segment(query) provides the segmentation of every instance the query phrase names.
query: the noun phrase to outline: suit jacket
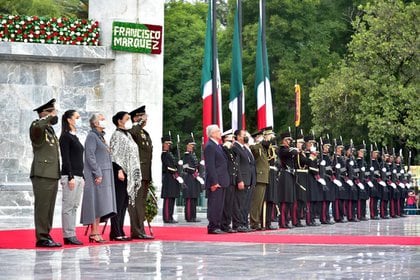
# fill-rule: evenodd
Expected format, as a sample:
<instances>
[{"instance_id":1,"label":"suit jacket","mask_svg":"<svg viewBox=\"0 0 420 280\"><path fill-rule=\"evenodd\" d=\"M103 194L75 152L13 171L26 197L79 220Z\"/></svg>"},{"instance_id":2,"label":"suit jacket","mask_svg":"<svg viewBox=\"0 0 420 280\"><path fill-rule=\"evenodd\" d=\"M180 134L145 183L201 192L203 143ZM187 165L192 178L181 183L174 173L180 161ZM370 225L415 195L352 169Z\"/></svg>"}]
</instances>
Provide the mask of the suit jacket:
<instances>
[{"instance_id":1,"label":"suit jacket","mask_svg":"<svg viewBox=\"0 0 420 280\"><path fill-rule=\"evenodd\" d=\"M270 168L269 164L267 148L266 150L261 143L259 143L254 145L250 146L252 152L255 159L256 173L256 182L268 184L269 182L269 172Z\"/></svg>"},{"instance_id":2,"label":"suit jacket","mask_svg":"<svg viewBox=\"0 0 420 280\"><path fill-rule=\"evenodd\" d=\"M132 136L133 140L135 141L138 146L139 152L140 164L142 180L152 181L152 176L151 167L153 147L151 138L148 132L141 127L140 125L136 125L131 129L129 131Z\"/></svg>"},{"instance_id":3,"label":"suit jacket","mask_svg":"<svg viewBox=\"0 0 420 280\"><path fill-rule=\"evenodd\" d=\"M213 185L218 184L222 187L228 187L230 182L230 177L228 171L228 161L226 156L221 146L215 143L213 140L209 139L206 144L204 149L205 163L206 177L205 184L206 188L210 188Z\"/></svg>"},{"instance_id":4,"label":"suit jacket","mask_svg":"<svg viewBox=\"0 0 420 280\"><path fill-rule=\"evenodd\" d=\"M242 147L239 143L236 142L233 144L233 148L238 157L239 163L238 182L239 182L243 181L246 186L250 186L253 182L252 181L252 173L251 160L252 160L248 154L245 147Z\"/></svg>"},{"instance_id":5,"label":"suit jacket","mask_svg":"<svg viewBox=\"0 0 420 280\"><path fill-rule=\"evenodd\" d=\"M59 148L59 144L58 139L55 134L54 130L49 123L52 117L51 115L45 118L33 121L30 128L30 137L32 144L34 156L31 168L30 177L35 177L33 176L55 179L59 179L60 175Z\"/></svg>"}]
</instances>

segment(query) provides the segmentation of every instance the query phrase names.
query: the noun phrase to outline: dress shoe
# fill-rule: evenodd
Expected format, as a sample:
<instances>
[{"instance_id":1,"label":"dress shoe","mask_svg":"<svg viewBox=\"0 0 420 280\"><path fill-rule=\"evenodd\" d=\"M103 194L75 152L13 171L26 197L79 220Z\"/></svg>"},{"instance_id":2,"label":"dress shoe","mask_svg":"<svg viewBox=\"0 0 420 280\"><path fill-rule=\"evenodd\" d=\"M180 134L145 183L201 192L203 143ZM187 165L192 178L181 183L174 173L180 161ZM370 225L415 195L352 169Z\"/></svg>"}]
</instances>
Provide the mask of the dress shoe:
<instances>
[{"instance_id":1,"label":"dress shoe","mask_svg":"<svg viewBox=\"0 0 420 280\"><path fill-rule=\"evenodd\" d=\"M250 232L250 229L246 227L242 226L241 226L237 228L237 232L242 232L242 233L246 232Z\"/></svg>"},{"instance_id":2,"label":"dress shoe","mask_svg":"<svg viewBox=\"0 0 420 280\"><path fill-rule=\"evenodd\" d=\"M221 230L227 233L237 233L237 230L233 229L229 227L230 228L222 228Z\"/></svg>"},{"instance_id":3,"label":"dress shoe","mask_svg":"<svg viewBox=\"0 0 420 280\"><path fill-rule=\"evenodd\" d=\"M258 225L256 226L251 226L251 229L257 231L261 231L264 229L260 226Z\"/></svg>"},{"instance_id":4,"label":"dress shoe","mask_svg":"<svg viewBox=\"0 0 420 280\"><path fill-rule=\"evenodd\" d=\"M154 237L146 234L144 233L141 233L138 235L130 237L133 239L154 239Z\"/></svg>"},{"instance_id":5,"label":"dress shoe","mask_svg":"<svg viewBox=\"0 0 420 280\"><path fill-rule=\"evenodd\" d=\"M361 219L359 220L363 221L367 221L369 220L365 217L361 217Z\"/></svg>"},{"instance_id":6,"label":"dress shoe","mask_svg":"<svg viewBox=\"0 0 420 280\"><path fill-rule=\"evenodd\" d=\"M208 234L224 234L227 233L219 229L214 229L216 230L208 230Z\"/></svg>"},{"instance_id":7,"label":"dress shoe","mask_svg":"<svg viewBox=\"0 0 420 280\"><path fill-rule=\"evenodd\" d=\"M168 221L164 221L164 223L174 224L179 222L175 220L174 220L170 220Z\"/></svg>"},{"instance_id":8,"label":"dress shoe","mask_svg":"<svg viewBox=\"0 0 420 280\"><path fill-rule=\"evenodd\" d=\"M66 245L82 245L84 244L75 237L69 237L67 238L63 238L65 246Z\"/></svg>"},{"instance_id":9,"label":"dress shoe","mask_svg":"<svg viewBox=\"0 0 420 280\"><path fill-rule=\"evenodd\" d=\"M303 224L299 223L298 223L293 226L295 227L305 227Z\"/></svg>"},{"instance_id":10,"label":"dress shoe","mask_svg":"<svg viewBox=\"0 0 420 280\"><path fill-rule=\"evenodd\" d=\"M36 242L36 247L59 247L63 246L59 243L49 239L45 239L47 240L40 240Z\"/></svg>"},{"instance_id":11,"label":"dress shoe","mask_svg":"<svg viewBox=\"0 0 420 280\"><path fill-rule=\"evenodd\" d=\"M129 241L133 240L129 237L125 236L120 236L116 237L110 237L110 240L113 241Z\"/></svg>"},{"instance_id":12,"label":"dress shoe","mask_svg":"<svg viewBox=\"0 0 420 280\"><path fill-rule=\"evenodd\" d=\"M270 226L266 226L266 230L276 230L279 228L277 226L273 225L268 225Z\"/></svg>"}]
</instances>

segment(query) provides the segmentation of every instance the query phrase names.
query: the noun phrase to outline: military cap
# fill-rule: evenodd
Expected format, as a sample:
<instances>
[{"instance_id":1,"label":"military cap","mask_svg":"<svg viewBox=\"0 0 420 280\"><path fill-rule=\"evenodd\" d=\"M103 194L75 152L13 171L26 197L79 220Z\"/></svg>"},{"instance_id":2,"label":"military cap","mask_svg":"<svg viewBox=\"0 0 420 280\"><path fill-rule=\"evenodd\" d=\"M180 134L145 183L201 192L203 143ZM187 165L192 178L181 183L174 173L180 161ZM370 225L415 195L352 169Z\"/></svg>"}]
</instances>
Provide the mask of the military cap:
<instances>
[{"instance_id":1,"label":"military cap","mask_svg":"<svg viewBox=\"0 0 420 280\"><path fill-rule=\"evenodd\" d=\"M184 144L185 142L185 145L196 145L196 143L192 136L190 136L185 140Z\"/></svg>"},{"instance_id":2,"label":"military cap","mask_svg":"<svg viewBox=\"0 0 420 280\"><path fill-rule=\"evenodd\" d=\"M313 137L312 135L308 135L304 137L304 141L307 142L309 142L316 143L316 142Z\"/></svg>"},{"instance_id":3,"label":"military cap","mask_svg":"<svg viewBox=\"0 0 420 280\"><path fill-rule=\"evenodd\" d=\"M168 143L172 144L173 143L170 135L164 135L161 139L162 143Z\"/></svg>"},{"instance_id":4,"label":"military cap","mask_svg":"<svg viewBox=\"0 0 420 280\"><path fill-rule=\"evenodd\" d=\"M323 145L327 145L331 146L330 142L328 138L322 138L322 143Z\"/></svg>"},{"instance_id":5,"label":"military cap","mask_svg":"<svg viewBox=\"0 0 420 280\"><path fill-rule=\"evenodd\" d=\"M263 130L259 130L259 131L254 132L250 135L254 138L260 135L264 135L264 131Z\"/></svg>"},{"instance_id":6,"label":"military cap","mask_svg":"<svg viewBox=\"0 0 420 280\"><path fill-rule=\"evenodd\" d=\"M376 142L373 146L373 151L371 152L378 152L379 154L379 150L377 145Z\"/></svg>"},{"instance_id":7,"label":"military cap","mask_svg":"<svg viewBox=\"0 0 420 280\"><path fill-rule=\"evenodd\" d=\"M38 114L44 111L51 109L55 109L55 105L56 99L54 98L52 99L46 103L33 110L34 112L35 110Z\"/></svg>"},{"instance_id":8,"label":"military cap","mask_svg":"<svg viewBox=\"0 0 420 280\"><path fill-rule=\"evenodd\" d=\"M129 114L131 117L144 115L145 113L145 105L143 105L138 108L129 113Z\"/></svg>"},{"instance_id":9,"label":"military cap","mask_svg":"<svg viewBox=\"0 0 420 280\"><path fill-rule=\"evenodd\" d=\"M263 135L269 135L273 134L274 136L275 132L274 134L272 126L268 126L270 127L263 128L262 131Z\"/></svg>"},{"instance_id":10,"label":"military cap","mask_svg":"<svg viewBox=\"0 0 420 280\"><path fill-rule=\"evenodd\" d=\"M305 141L305 137L301 134L297 135L297 142L302 143L306 142Z\"/></svg>"},{"instance_id":11,"label":"military cap","mask_svg":"<svg viewBox=\"0 0 420 280\"><path fill-rule=\"evenodd\" d=\"M356 150L361 150L365 151L366 149L364 145L362 144L356 146Z\"/></svg>"},{"instance_id":12,"label":"military cap","mask_svg":"<svg viewBox=\"0 0 420 280\"><path fill-rule=\"evenodd\" d=\"M336 147L343 147L344 149L344 146L341 140L339 139L337 139L336 142Z\"/></svg>"},{"instance_id":13,"label":"military cap","mask_svg":"<svg viewBox=\"0 0 420 280\"><path fill-rule=\"evenodd\" d=\"M284 132L280 134L280 138L281 140L286 139L294 140L293 139L291 136L290 132Z\"/></svg>"}]
</instances>

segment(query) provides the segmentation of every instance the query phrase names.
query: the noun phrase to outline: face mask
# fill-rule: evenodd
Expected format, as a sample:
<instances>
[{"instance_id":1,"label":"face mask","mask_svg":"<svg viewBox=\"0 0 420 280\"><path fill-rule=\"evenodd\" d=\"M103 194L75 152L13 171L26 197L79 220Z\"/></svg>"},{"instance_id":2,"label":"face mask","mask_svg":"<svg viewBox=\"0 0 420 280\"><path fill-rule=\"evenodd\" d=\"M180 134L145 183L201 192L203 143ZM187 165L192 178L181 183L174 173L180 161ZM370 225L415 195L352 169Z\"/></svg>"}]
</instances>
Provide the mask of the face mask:
<instances>
[{"instance_id":1,"label":"face mask","mask_svg":"<svg viewBox=\"0 0 420 280\"><path fill-rule=\"evenodd\" d=\"M98 123L98 125L99 127L104 129L105 127L106 129L107 124L106 120L100 120Z\"/></svg>"},{"instance_id":2,"label":"face mask","mask_svg":"<svg viewBox=\"0 0 420 280\"><path fill-rule=\"evenodd\" d=\"M244 138L244 143L248 143L249 142L249 138L250 137L246 136Z\"/></svg>"},{"instance_id":3,"label":"face mask","mask_svg":"<svg viewBox=\"0 0 420 280\"><path fill-rule=\"evenodd\" d=\"M126 130L130 130L133 126L133 124L131 120L129 120L125 122L124 126Z\"/></svg>"},{"instance_id":4,"label":"face mask","mask_svg":"<svg viewBox=\"0 0 420 280\"><path fill-rule=\"evenodd\" d=\"M51 119L50 123L52 124L50 125L54 125L58 123L58 116L53 116Z\"/></svg>"},{"instance_id":5,"label":"face mask","mask_svg":"<svg viewBox=\"0 0 420 280\"><path fill-rule=\"evenodd\" d=\"M76 128L80 128L82 126L82 122L81 118L77 118L79 119L75 119L75 126Z\"/></svg>"}]
</instances>

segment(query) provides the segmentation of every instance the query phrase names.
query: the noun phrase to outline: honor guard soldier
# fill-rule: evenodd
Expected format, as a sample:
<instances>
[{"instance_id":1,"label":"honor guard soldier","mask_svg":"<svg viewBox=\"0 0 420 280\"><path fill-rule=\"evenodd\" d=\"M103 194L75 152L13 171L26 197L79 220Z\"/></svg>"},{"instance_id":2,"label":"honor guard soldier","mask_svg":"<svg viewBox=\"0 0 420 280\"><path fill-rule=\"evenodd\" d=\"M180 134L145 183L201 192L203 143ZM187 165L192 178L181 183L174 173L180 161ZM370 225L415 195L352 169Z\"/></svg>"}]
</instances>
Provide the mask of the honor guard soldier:
<instances>
[{"instance_id":1,"label":"honor guard soldier","mask_svg":"<svg viewBox=\"0 0 420 280\"><path fill-rule=\"evenodd\" d=\"M395 160L396 170L397 168L397 186L400 193L400 198L397 211L397 215L404 217L405 215L403 209L404 209L405 201L408 197L408 191L405 186L404 181L404 176L405 170L402 161L402 150L400 150L400 155L397 156Z\"/></svg>"},{"instance_id":2,"label":"honor guard soldier","mask_svg":"<svg viewBox=\"0 0 420 280\"><path fill-rule=\"evenodd\" d=\"M397 171L395 163L395 150L393 147L393 153L388 159L387 163L389 167L390 172L388 185L390 186L389 191L390 189L390 214L392 218L396 218L398 217L397 212L398 205L400 198L400 193L397 186Z\"/></svg>"},{"instance_id":3,"label":"honor guard soldier","mask_svg":"<svg viewBox=\"0 0 420 280\"><path fill-rule=\"evenodd\" d=\"M230 129L222 134L223 150L227 158L228 172L230 176L230 181L229 185L226 189L224 201L224 205L221 226L221 230L228 233L236 233L237 230L232 229L231 222L232 224L232 215L234 200L234 196L235 190L237 186L238 181L239 163L236 155L233 149L234 136Z\"/></svg>"},{"instance_id":4,"label":"honor guard soldier","mask_svg":"<svg viewBox=\"0 0 420 280\"><path fill-rule=\"evenodd\" d=\"M369 197L369 193L368 193L370 189L367 184L366 177L367 165L365 159L365 152L366 150L365 145L359 145L357 148L357 153L356 166L354 170L355 174L355 183L359 188L359 198L357 208L357 216L359 220L363 221L367 221L366 214L366 204Z\"/></svg>"},{"instance_id":5,"label":"honor guard soldier","mask_svg":"<svg viewBox=\"0 0 420 280\"><path fill-rule=\"evenodd\" d=\"M294 226L300 227L304 225L300 221L301 219L306 220L306 225L309 225L311 222L311 213L312 215L310 200L310 191L308 183L308 167L309 161L305 152L305 142L303 134L299 135L298 134L296 148L298 149L298 153L295 158L296 178L296 189L297 209L298 223Z\"/></svg>"},{"instance_id":6,"label":"honor guard soldier","mask_svg":"<svg viewBox=\"0 0 420 280\"><path fill-rule=\"evenodd\" d=\"M322 151L322 155L321 160L319 165L320 171L320 177L325 180L326 188L323 188L324 196L321 213L321 224L334 224L329 213L329 209L331 208L331 204L335 202L336 194L336 186L333 182L333 172L332 163L330 155L330 149L331 145L328 138L324 139L320 139L320 144Z\"/></svg>"},{"instance_id":7,"label":"honor guard soldier","mask_svg":"<svg viewBox=\"0 0 420 280\"><path fill-rule=\"evenodd\" d=\"M313 226L317 226L322 225L314 220L317 218L320 220L321 215L322 203L324 199L323 190L323 185L320 183L324 180L320 180L319 170L318 163L318 152L316 148L316 142L311 134L304 138L306 145L306 151L308 155L308 171L309 169L308 178L308 184L310 191L309 193L310 209L307 210L311 212L309 224L307 225Z\"/></svg>"},{"instance_id":8,"label":"honor guard soldier","mask_svg":"<svg viewBox=\"0 0 420 280\"><path fill-rule=\"evenodd\" d=\"M148 116L145 110L145 105L143 105L129 113L134 126L129 131L133 139L137 144L139 152L140 166L142 178L141 179L141 188L139 189L136 197L134 206L129 206L131 231L131 238L136 239L153 239L153 237L146 234L145 232L144 225L146 206L146 201L150 184L152 180L152 173L151 169L153 148L152 141L149 133L143 128L147 125Z\"/></svg>"},{"instance_id":9,"label":"honor guard soldier","mask_svg":"<svg viewBox=\"0 0 420 280\"><path fill-rule=\"evenodd\" d=\"M387 161L389 161L389 154L383 150L382 153L381 172L381 179L378 183L383 187L381 188L380 189L381 196L380 209L380 217L383 219L389 219L388 205L389 201L390 185L389 187L390 182L388 178L389 177L391 173L389 165L388 166Z\"/></svg>"},{"instance_id":10,"label":"honor guard soldier","mask_svg":"<svg viewBox=\"0 0 420 280\"><path fill-rule=\"evenodd\" d=\"M277 142L275 137L273 137L270 146L268 150L269 170L269 182L266 189L265 202L266 206L265 213L265 228L268 230L273 230L278 229L277 225L271 223L274 222L278 223L278 219L279 189L279 178L278 174L280 165L278 155L277 157L278 149Z\"/></svg>"},{"instance_id":11,"label":"honor guard soldier","mask_svg":"<svg viewBox=\"0 0 420 280\"><path fill-rule=\"evenodd\" d=\"M376 145L375 146L371 145L371 156L369 172L370 172L370 180L373 185L374 186L370 186L370 200L369 204L370 214L371 219L375 220L379 219L379 203L381 199L381 190L384 184L386 186L385 182L382 181L381 176L381 168L380 163L378 159L379 155L379 151Z\"/></svg>"},{"instance_id":12,"label":"honor guard soldier","mask_svg":"<svg viewBox=\"0 0 420 280\"><path fill-rule=\"evenodd\" d=\"M186 140L186 151L183 157L183 177L185 184L185 188L182 190L185 201L185 206L184 210L185 216L185 220L188 222L201 222L197 217L197 213L196 209L197 207L198 201L204 181L199 175L199 162L194 151L196 146L196 144L192 136Z\"/></svg>"},{"instance_id":13,"label":"honor guard soldier","mask_svg":"<svg viewBox=\"0 0 420 280\"><path fill-rule=\"evenodd\" d=\"M33 185L34 201L35 230L36 234L36 247L62 247L60 243L54 241L50 235L50 231L53 223L53 217L58 186L58 181L60 176L59 144L54 130L52 126L58 123L57 113L55 107L56 99L51 99L50 101L34 110L38 113L39 119L33 121L30 127L30 137L32 144L34 158L31 167L30 177Z\"/></svg>"},{"instance_id":14,"label":"honor guard soldier","mask_svg":"<svg viewBox=\"0 0 420 280\"><path fill-rule=\"evenodd\" d=\"M297 224L297 211L293 212L293 206L296 201L295 177L294 160L298 153L298 149L292 146L293 139L290 134L290 132L285 132L280 135L281 143L278 151L278 155L280 160L280 164L279 189L280 213L280 219L279 224L280 228L290 228L292 227L288 224L289 220L290 216L293 224Z\"/></svg>"},{"instance_id":15,"label":"honor guard soldier","mask_svg":"<svg viewBox=\"0 0 420 280\"><path fill-rule=\"evenodd\" d=\"M359 219L357 217L358 192L358 187L354 183L355 175L355 171L354 171L356 163L355 164L354 157L353 152L354 152L352 140L351 139L351 144L346 146L345 149L346 167L344 184L346 185L349 191L349 195L347 203L347 217L348 221L355 222L359 222Z\"/></svg>"},{"instance_id":16,"label":"honor guard soldier","mask_svg":"<svg viewBox=\"0 0 420 280\"><path fill-rule=\"evenodd\" d=\"M161 155L162 165L162 187L161 198L163 198L163 221L166 223L177 223L177 221L173 219L174 208L175 206L175 199L179 197L180 194L181 184L184 184L183 178L179 175L177 167L177 163L174 156L171 151L171 146L173 143L170 135L166 135L162 137L162 148L163 150Z\"/></svg>"},{"instance_id":17,"label":"honor guard soldier","mask_svg":"<svg viewBox=\"0 0 420 280\"><path fill-rule=\"evenodd\" d=\"M344 178L346 170L346 163L344 158L342 154L344 147L341 140L336 140L335 138L334 143L334 154L333 167L334 175L333 182L337 187L336 200L334 206L335 207L334 211L335 215L334 216L335 222L347 222L346 215L347 214L346 207L347 202L349 198L349 194L348 185L344 185Z\"/></svg>"}]
</instances>

